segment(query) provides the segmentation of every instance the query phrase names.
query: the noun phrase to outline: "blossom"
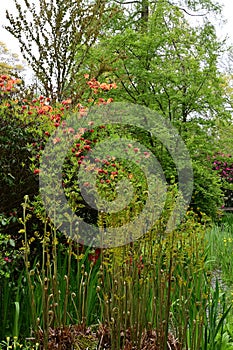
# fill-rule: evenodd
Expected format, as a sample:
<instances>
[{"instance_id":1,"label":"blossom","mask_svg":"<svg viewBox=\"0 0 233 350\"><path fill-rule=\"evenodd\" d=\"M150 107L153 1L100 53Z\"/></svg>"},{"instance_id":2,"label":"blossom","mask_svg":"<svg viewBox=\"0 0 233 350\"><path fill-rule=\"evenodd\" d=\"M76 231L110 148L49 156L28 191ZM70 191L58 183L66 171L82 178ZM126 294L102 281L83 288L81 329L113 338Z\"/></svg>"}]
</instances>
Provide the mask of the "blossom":
<instances>
[{"instance_id":1,"label":"blossom","mask_svg":"<svg viewBox=\"0 0 233 350\"><path fill-rule=\"evenodd\" d=\"M53 139L53 143L56 144L60 142L62 140L58 137L57 137Z\"/></svg>"},{"instance_id":2,"label":"blossom","mask_svg":"<svg viewBox=\"0 0 233 350\"><path fill-rule=\"evenodd\" d=\"M9 76L5 75L1 75L1 79L4 80L5 80L9 79Z\"/></svg>"},{"instance_id":3,"label":"blossom","mask_svg":"<svg viewBox=\"0 0 233 350\"><path fill-rule=\"evenodd\" d=\"M49 105L45 105L40 108L45 112L47 112L52 111L52 107Z\"/></svg>"},{"instance_id":4,"label":"blossom","mask_svg":"<svg viewBox=\"0 0 233 350\"><path fill-rule=\"evenodd\" d=\"M13 261L8 257L4 257L4 261L9 262L9 263Z\"/></svg>"},{"instance_id":5,"label":"blossom","mask_svg":"<svg viewBox=\"0 0 233 350\"><path fill-rule=\"evenodd\" d=\"M148 152L144 152L144 154L145 158L149 158L150 157L150 153Z\"/></svg>"},{"instance_id":6,"label":"blossom","mask_svg":"<svg viewBox=\"0 0 233 350\"><path fill-rule=\"evenodd\" d=\"M110 90L110 85L105 83L101 83L103 84L100 84L100 88L103 90L107 91Z\"/></svg>"},{"instance_id":7,"label":"blossom","mask_svg":"<svg viewBox=\"0 0 233 350\"><path fill-rule=\"evenodd\" d=\"M116 89L117 88L117 84L115 83L111 83L110 86L111 89Z\"/></svg>"},{"instance_id":8,"label":"blossom","mask_svg":"<svg viewBox=\"0 0 233 350\"><path fill-rule=\"evenodd\" d=\"M101 253L101 249L100 248L96 248L94 252L94 253L89 254L88 259L90 261L94 263L95 264L99 258Z\"/></svg>"},{"instance_id":9,"label":"blossom","mask_svg":"<svg viewBox=\"0 0 233 350\"><path fill-rule=\"evenodd\" d=\"M63 100L61 103L61 104L66 105L68 105L72 103L72 100L70 99L65 99L67 100Z\"/></svg>"},{"instance_id":10,"label":"blossom","mask_svg":"<svg viewBox=\"0 0 233 350\"><path fill-rule=\"evenodd\" d=\"M0 85L1 91L6 91L11 92L14 87L14 85L16 85L22 82L21 81L20 79L15 79L8 77L10 76L5 75L1 75L0 78Z\"/></svg>"}]
</instances>

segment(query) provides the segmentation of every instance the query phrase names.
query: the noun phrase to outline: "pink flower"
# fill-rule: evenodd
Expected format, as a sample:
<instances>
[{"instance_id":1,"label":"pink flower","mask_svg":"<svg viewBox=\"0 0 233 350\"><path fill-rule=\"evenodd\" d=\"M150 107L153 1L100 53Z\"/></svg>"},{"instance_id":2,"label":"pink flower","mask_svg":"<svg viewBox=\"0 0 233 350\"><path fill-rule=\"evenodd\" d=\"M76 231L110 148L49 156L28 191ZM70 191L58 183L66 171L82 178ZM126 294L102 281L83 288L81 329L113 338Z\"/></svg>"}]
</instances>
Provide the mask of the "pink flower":
<instances>
[{"instance_id":1,"label":"pink flower","mask_svg":"<svg viewBox=\"0 0 233 350\"><path fill-rule=\"evenodd\" d=\"M72 103L72 100L70 99L66 99L68 100L63 100L61 103L61 104L66 105L68 105Z\"/></svg>"},{"instance_id":2,"label":"pink flower","mask_svg":"<svg viewBox=\"0 0 233 350\"><path fill-rule=\"evenodd\" d=\"M60 142L62 140L58 137L57 137L53 139L53 143L56 144Z\"/></svg>"},{"instance_id":3,"label":"pink flower","mask_svg":"<svg viewBox=\"0 0 233 350\"><path fill-rule=\"evenodd\" d=\"M148 152L144 152L144 154L145 158L149 158L150 157L150 153Z\"/></svg>"}]
</instances>

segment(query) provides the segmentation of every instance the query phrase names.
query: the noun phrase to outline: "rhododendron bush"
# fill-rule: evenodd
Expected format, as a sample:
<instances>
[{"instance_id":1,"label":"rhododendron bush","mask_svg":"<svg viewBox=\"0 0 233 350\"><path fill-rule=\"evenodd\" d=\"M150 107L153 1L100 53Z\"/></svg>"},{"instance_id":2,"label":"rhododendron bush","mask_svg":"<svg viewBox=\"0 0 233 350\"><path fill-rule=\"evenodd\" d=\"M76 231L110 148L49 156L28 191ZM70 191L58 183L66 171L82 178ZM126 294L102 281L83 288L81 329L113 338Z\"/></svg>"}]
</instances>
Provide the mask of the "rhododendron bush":
<instances>
[{"instance_id":1,"label":"rhododendron bush","mask_svg":"<svg viewBox=\"0 0 233 350\"><path fill-rule=\"evenodd\" d=\"M215 170L219 173L220 177L228 183L230 184L233 183L233 164L232 155L230 154L226 154L220 153L218 154L213 156L214 160L213 162L214 170Z\"/></svg>"},{"instance_id":2,"label":"rhododendron bush","mask_svg":"<svg viewBox=\"0 0 233 350\"><path fill-rule=\"evenodd\" d=\"M53 136L53 144L57 144L61 141L56 135L56 129L61 126L64 131L72 136L79 131L66 128L65 121L70 112L75 113L80 116L85 116L91 106L112 103L111 91L117 88L115 83L100 82L86 74L84 78L87 87L86 100L73 104L71 99L64 100L60 103L55 103L45 96L38 96L32 99L20 98L21 81L5 75L0 77L0 93L1 103L0 107L1 125L1 166L3 170L1 174L2 200L0 206L0 211L8 216L14 209L20 217L22 199L27 193L32 201L38 193L38 176L40 172L40 159L47 141ZM163 165L167 179L175 175L171 160L167 157L160 159L161 155L154 141L150 139L147 134L136 128L131 131L127 128L123 129L118 125L102 125L97 128L90 123L89 127L80 138L76 137L76 141L67 153L64 169L63 183L64 191L68 199L75 190L76 196L73 204L76 210L91 221L97 223L99 213L84 205L75 176L80 165L85 165L86 157L98 141L112 137L118 138L122 136L129 138L128 151L138 155L138 162L141 157L148 158L147 152L141 153L140 148L131 148L130 138L139 138L140 142L157 154L159 160ZM116 183L126 176L135 186L139 181L140 185L136 190L135 194L138 198L137 205L132 201L132 205L139 211L146 199L146 182L141 171L135 165L132 171L124 161L110 157L96 160L96 165L91 171L96 173L98 190L104 194L110 201L114 199ZM207 202L202 205L197 182L191 205L196 211L207 212L211 214L209 210L210 206ZM229 183L232 179L232 172L231 165L225 162L220 164L216 157L214 166ZM197 173L201 173L199 182L212 177L200 165ZM112 222L113 216L109 216L107 220ZM88 189L89 184L87 180L85 185ZM14 231L17 235L16 222ZM154 148L150 147L154 142ZM162 156L166 155L163 150ZM218 204L219 199L215 198ZM166 170L166 161L168 166Z\"/></svg>"},{"instance_id":3,"label":"rhododendron bush","mask_svg":"<svg viewBox=\"0 0 233 350\"><path fill-rule=\"evenodd\" d=\"M213 156L213 168L219 175L222 181L222 185L224 189L225 197L225 207L233 207L233 162L232 155L230 154L225 154L221 152L219 152L219 153Z\"/></svg>"},{"instance_id":4,"label":"rhododendron bush","mask_svg":"<svg viewBox=\"0 0 233 350\"><path fill-rule=\"evenodd\" d=\"M0 210L4 215L9 216L12 211L16 212L19 217L22 213L21 204L25 195L29 195L31 201L38 192L38 179L40 158L46 143L49 138L63 122L66 118L66 114L72 107L72 111L84 116L87 112L87 108L93 104L107 104L112 102L111 97L107 96L108 91L117 88L115 84L100 83L94 79L88 79L89 75L85 75L87 88L90 87L89 98L85 105L79 103L73 106L71 98L58 103L51 104L50 98L43 96L39 96L32 99L20 98L21 92L21 81L5 75L0 77L0 114L1 132L0 136L1 152L1 181L2 195L1 199ZM92 141L87 141L80 140L81 144L76 149L77 162L80 162L84 156L82 152L90 150ZM14 234L17 235L17 223L14 221ZM54 144L59 142L58 138L54 137ZM66 130L64 123L64 132L72 132L72 130ZM11 224L8 229L12 234Z\"/></svg>"}]
</instances>

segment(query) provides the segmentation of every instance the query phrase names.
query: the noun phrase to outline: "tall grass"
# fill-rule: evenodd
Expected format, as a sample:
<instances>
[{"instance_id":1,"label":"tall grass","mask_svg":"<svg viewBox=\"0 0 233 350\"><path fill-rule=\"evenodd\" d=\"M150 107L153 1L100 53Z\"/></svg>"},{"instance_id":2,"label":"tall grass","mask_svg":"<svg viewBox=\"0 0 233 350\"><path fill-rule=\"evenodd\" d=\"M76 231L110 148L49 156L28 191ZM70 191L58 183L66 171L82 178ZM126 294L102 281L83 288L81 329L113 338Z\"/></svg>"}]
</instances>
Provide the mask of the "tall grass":
<instances>
[{"instance_id":1,"label":"tall grass","mask_svg":"<svg viewBox=\"0 0 233 350\"><path fill-rule=\"evenodd\" d=\"M204 226L197 223L194 213L189 213L185 222L176 230L169 234L165 234L162 223L158 222L152 231L142 239L133 244L112 250L110 256L108 251L108 264L103 265L99 284L98 293L103 315L103 322L108 325L111 332L111 350L122 349L127 345L129 335L136 349L140 349L142 334L153 329L157 332L157 346L161 349L168 349L168 335L172 334L180 341L180 348L184 347L195 350L200 348L203 339L205 314L208 303L208 297L210 282L206 277L205 268L206 252L204 243ZM102 260L105 261L105 254Z\"/></svg>"},{"instance_id":2,"label":"tall grass","mask_svg":"<svg viewBox=\"0 0 233 350\"><path fill-rule=\"evenodd\" d=\"M207 242L209 251L208 252L210 263L210 267L216 271L216 277L218 276L225 285L232 286L233 284L233 214L225 214L220 225L216 225L211 228L207 232L205 237Z\"/></svg>"},{"instance_id":3,"label":"tall grass","mask_svg":"<svg viewBox=\"0 0 233 350\"><path fill-rule=\"evenodd\" d=\"M209 268L213 271L211 283L212 289L209 295L209 300L207 312L205 339L205 345L204 349L208 349L225 350L233 348L233 342L232 323L233 317L232 306L233 302L232 298L233 284L233 265L232 261L233 255L233 214L224 214L219 225L215 225L206 232L205 239L207 243L208 257L208 262Z\"/></svg>"},{"instance_id":4,"label":"tall grass","mask_svg":"<svg viewBox=\"0 0 233 350\"><path fill-rule=\"evenodd\" d=\"M58 241L58 233L53 226L48 224L48 220L44 218L44 230L43 234L36 233L34 239L28 240L27 235L27 223L28 219L27 210L28 206L27 197L23 207L23 216L22 220L24 237L24 247L23 247L25 266L25 274L27 282L27 294L29 301L24 313L28 315L31 331L31 336L35 336L36 342L42 339L44 348L48 349L49 334L49 330L64 326L68 324L79 324L88 325L96 323L98 319L99 310L97 301L98 297L96 293L97 281L97 272L100 264L87 260L92 251L89 247L83 252L83 247L67 238L65 242L65 246ZM41 245L41 255L33 262L30 261L30 243L36 239L39 240Z\"/></svg>"},{"instance_id":5,"label":"tall grass","mask_svg":"<svg viewBox=\"0 0 233 350\"><path fill-rule=\"evenodd\" d=\"M208 231L203 223L198 223L195 214L191 212L187 213L185 220L177 229L169 233L165 232L167 211L156 223L151 231L135 242L118 248L102 249L99 258L95 250L82 246L67 238L62 244L59 232L44 218L44 233L35 232L34 240L40 241L41 255L31 262L30 256L32 240L27 238L27 228L29 217L27 213L29 205L26 199L22 221L24 236L24 245L23 249L25 265L25 270L19 278L17 297L11 302L12 312L11 322L15 337L24 335L33 339L45 349L49 348L51 329L62 329L67 325L78 324L84 327L90 326L95 331L99 326L109 338L112 350L125 349L130 346L140 350L145 335L152 331L156 333L156 346L162 350L169 349L168 338L173 336L180 349L193 350L221 350L226 332L226 319L231 314L227 296L222 291L217 280L213 285L213 276L209 271L209 266L216 267L218 259L211 255L207 255L207 243L210 251L224 261L222 253L216 250L215 243L222 242L223 247L227 249L223 239L217 233L217 228ZM104 337L100 337L98 349L104 349ZM230 230L225 230L223 237L228 233L230 238ZM209 236L211 231L211 241ZM4 286L10 290L9 286Z\"/></svg>"}]
</instances>

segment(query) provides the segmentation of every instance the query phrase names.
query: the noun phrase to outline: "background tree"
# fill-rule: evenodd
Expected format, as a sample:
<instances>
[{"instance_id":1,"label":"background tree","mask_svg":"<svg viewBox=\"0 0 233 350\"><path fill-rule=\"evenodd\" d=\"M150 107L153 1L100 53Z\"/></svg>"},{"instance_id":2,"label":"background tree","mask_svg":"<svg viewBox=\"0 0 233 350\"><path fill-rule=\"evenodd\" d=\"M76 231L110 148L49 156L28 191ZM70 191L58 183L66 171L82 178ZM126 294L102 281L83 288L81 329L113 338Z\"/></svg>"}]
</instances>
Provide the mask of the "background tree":
<instances>
[{"instance_id":1,"label":"background tree","mask_svg":"<svg viewBox=\"0 0 233 350\"><path fill-rule=\"evenodd\" d=\"M19 58L17 54L12 53L7 49L7 45L5 43L1 42L0 43L0 75L6 75L17 76L21 74L24 68L22 63Z\"/></svg>"},{"instance_id":2,"label":"background tree","mask_svg":"<svg viewBox=\"0 0 233 350\"><path fill-rule=\"evenodd\" d=\"M13 0L17 11L17 15L10 14L7 10L6 16L10 24L5 27L19 42L22 54L41 84L44 93L48 96L61 100L65 98L68 90L70 93L73 82L80 67L83 63L90 48L95 42L101 30L103 23L103 15L106 10L106 0L87 1L83 0L79 1L69 0L65 1L57 0L41 0L38 4L24 0L22 6L17 0Z\"/></svg>"},{"instance_id":3,"label":"background tree","mask_svg":"<svg viewBox=\"0 0 233 350\"><path fill-rule=\"evenodd\" d=\"M222 202L221 183L213 171L210 156L219 150L219 146L214 140L217 123L228 122L232 109L226 91L225 78L218 68L219 57L226 48L217 38L213 25L208 21L200 26L191 26L185 17L184 11L177 6L172 5L166 1L157 1L154 13L149 15L146 32L135 30L134 25L104 38L90 52L89 66L90 74L98 77L106 82L115 81L119 87L111 93L115 101L128 101L132 103L144 105L158 112L174 124L185 141L192 155L195 178L195 186L192 207L214 216ZM149 135L142 133L140 141L147 143L162 165L166 176L168 180L176 175L176 168L164 147L157 140L150 140ZM135 138L140 135L139 130L134 130ZM123 19L119 17L118 24L123 23Z\"/></svg>"},{"instance_id":4,"label":"background tree","mask_svg":"<svg viewBox=\"0 0 233 350\"><path fill-rule=\"evenodd\" d=\"M136 30L140 30L144 31L147 29L147 25L149 18L154 12L159 4L162 3L167 6L173 7L175 6L185 14L192 17L201 17L206 18L208 14L217 14L221 13L222 6L217 2L212 0L158 0L154 1L144 0L113 0L113 2L119 5L123 9L127 19L130 24L133 25Z\"/></svg>"},{"instance_id":5,"label":"background tree","mask_svg":"<svg viewBox=\"0 0 233 350\"><path fill-rule=\"evenodd\" d=\"M216 117L220 118L220 113L224 114L227 101L224 96L223 78L218 70L218 56L224 48L222 43L217 40L216 34L213 26L209 23L200 28L190 26L181 11L176 7L168 6L162 1L150 18L147 33L141 33L129 28L124 32L105 39L94 51L94 55L90 58L92 72L99 74L97 61L103 66L104 58L106 71L110 66L109 73L105 71L105 78L113 80L118 83L118 88L115 92L115 97L120 99L147 106L161 113L175 123L184 122L193 119L202 117L202 121ZM96 68L92 63L96 61ZM93 56L97 53L96 58Z\"/></svg>"}]
</instances>

